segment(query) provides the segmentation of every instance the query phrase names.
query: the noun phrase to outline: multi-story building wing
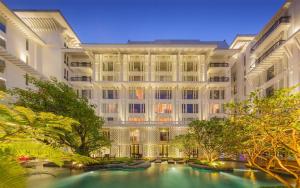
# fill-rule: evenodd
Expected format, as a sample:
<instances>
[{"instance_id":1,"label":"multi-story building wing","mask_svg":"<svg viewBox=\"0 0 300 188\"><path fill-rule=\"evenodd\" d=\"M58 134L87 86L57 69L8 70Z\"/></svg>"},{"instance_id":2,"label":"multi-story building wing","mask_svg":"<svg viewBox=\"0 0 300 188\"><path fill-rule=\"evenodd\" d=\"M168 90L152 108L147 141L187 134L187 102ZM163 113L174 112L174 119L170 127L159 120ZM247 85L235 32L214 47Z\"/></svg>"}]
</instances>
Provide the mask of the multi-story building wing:
<instances>
[{"instance_id":1,"label":"multi-story building wing","mask_svg":"<svg viewBox=\"0 0 300 188\"><path fill-rule=\"evenodd\" d=\"M287 87L293 86L299 83L300 79L299 61L300 57L300 1L286 1L280 9L259 33L258 35L248 38L247 43L241 46L241 38L239 35L236 39L236 46L231 47L235 49L239 48L243 49L240 53L240 57L235 66L236 72L243 73L244 71L244 75L240 75L238 79L245 79L243 86L245 89L238 90L237 97L241 100L246 95L255 90L259 90L264 97L272 94L274 90Z\"/></svg>"},{"instance_id":2,"label":"multi-story building wing","mask_svg":"<svg viewBox=\"0 0 300 188\"><path fill-rule=\"evenodd\" d=\"M270 95L276 89L294 85L300 82L300 1L287 1L258 35L238 35L230 46L224 41L175 40L129 41L125 44L82 44L79 39L61 13L56 10L20 10L12 11L0 1L0 88L29 87L27 82L26 75L30 75L43 79L49 79L53 77L70 85L77 93L79 97L84 97L97 106L96 113L105 119L104 131L106 135L113 141L112 146L104 151L117 156L127 156L142 155L146 157L167 156L182 156L181 152L171 147L170 142L176 135L183 134L187 131L188 123L196 119L209 119L213 117L222 118L226 117L223 104L231 100L239 101L245 99L251 91L260 90L263 96Z\"/></svg>"},{"instance_id":3,"label":"multi-story building wing","mask_svg":"<svg viewBox=\"0 0 300 188\"><path fill-rule=\"evenodd\" d=\"M224 41L218 42L204 42L192 40L159 40L150 42L140 42L130 41L126 44L82 44L83 49L90 55L94 63L93 82L93 100L98 107L97 112L106 120L105 127L110 131L110 136L114 142L109 152L118 156L128 156L136 154L142 154L147 157L175 155L180 154L169 146L169 141L176 136L185 132L189 122L196 119L205 119L215 116L220 118L224 117L222 105L230 99L230 65L232 56L239 51L230 49Z\"/></svg>"}]
</instances>

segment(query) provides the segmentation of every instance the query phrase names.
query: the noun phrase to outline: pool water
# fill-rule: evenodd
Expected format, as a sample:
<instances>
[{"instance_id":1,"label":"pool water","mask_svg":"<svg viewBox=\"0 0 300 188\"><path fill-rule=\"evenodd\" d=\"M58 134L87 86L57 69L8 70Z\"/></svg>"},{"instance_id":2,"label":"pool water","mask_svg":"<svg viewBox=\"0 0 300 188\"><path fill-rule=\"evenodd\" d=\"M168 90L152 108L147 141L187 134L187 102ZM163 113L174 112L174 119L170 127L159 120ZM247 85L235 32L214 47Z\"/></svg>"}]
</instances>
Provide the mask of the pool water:
<instances>
[{"instance_id":1,"label":"pool water","mask_svg":"<svg viewBox=\"0 0 300 188\"><path fill-rule=\"evenodd\" d=\"M267 175L261 172L248 169L236 169L233 173L221 172L215 172L192 168L186 165L155 164L153 164L150 168L143 170L144 169L136 170L106 170L87 172L82 174L70 176L70 177L59 179L55 179L45 187L52 188L93 188L97 187L104 188L244 188L281 186L281 184Z\"/></svg>"}]
</instances>

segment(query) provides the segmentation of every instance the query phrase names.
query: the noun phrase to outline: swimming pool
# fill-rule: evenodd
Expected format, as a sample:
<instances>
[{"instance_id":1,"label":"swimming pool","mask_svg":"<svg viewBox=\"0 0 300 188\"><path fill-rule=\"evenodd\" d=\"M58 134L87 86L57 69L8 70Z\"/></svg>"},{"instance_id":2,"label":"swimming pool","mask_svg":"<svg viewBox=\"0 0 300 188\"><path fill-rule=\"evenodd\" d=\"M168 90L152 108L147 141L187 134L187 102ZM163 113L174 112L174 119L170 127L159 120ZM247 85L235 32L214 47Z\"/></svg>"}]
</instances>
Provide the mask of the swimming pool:
<instances>
[{"instance_id":1,"label":"swimming pool","mask_svg":"<svg viewBox=\"0 0 300 188\"><path fill-rule=\"evenodd\" d=\"M60 179L58 178L54 179L45 187L52 188L93 188L97 187L104 188L195 188L244 188L276 186L280 186L281 184L269 176L259 171L247 169L235 169L233 173L221 172L214 172L207 170L196 169L185 165L155 164L152 164L150 168L143 170L144 169L136 170L104 170L88 172ZM35 184L35 188L36 188L37 184Z\"/></svg>"}]
</instances>

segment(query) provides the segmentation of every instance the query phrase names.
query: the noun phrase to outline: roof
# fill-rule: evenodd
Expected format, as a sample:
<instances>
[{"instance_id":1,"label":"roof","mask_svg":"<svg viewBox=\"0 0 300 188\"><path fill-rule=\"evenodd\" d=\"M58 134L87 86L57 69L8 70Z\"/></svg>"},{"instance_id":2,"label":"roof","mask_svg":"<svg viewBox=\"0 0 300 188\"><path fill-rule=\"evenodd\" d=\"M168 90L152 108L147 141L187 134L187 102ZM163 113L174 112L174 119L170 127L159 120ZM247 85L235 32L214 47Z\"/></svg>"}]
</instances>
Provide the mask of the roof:
<instances>
[{"instance_id":1,"label":"roof","mask_svg":"<svg viewBox=\"0 0 300 188\"><path fill-rule=\"evenodd\" d=\"M42 45L44 45L46 44L40 36L35 33L29 26L12 11L9 8L3 1L0 1L0 8L3 14L1 15L7 19L9 18L17 27L19 29L29 38L37 42Z\"/></svg>"},{"instance_id":2,"label":"roof","mask_svg":"<svg viewBox=\"0 0 300 188\"><path fill-rule=\"evenodd\" d=\"M257 36L253 34L239 34L237 35L236 35L235 39L234 39L229 48L232 49L241 49L250 42Z\"/></svg>"},{"instance_id":3,"label":"roof","mask_svg":"<svg viewBox=\"0 0 300 188\"><path fill-rule=\"evenodd\" d=\"M65 29L66 33L71 37L74 42L79 44L80 43L80 39L66 19L60 10L54 9L37 10L35 9L14 9L13 11L27 24L37 31L41 30L42 27L48 27L48 29L58 28L54 25L58 25L64 29ZM55 20L53 21L49 20L51 19Z\"/></svg>"},{"instance_id":4,"label":"roof","mask_svg":"<svg viewBox=\"0 0 300 188\"><path fill-rule=\"evenodd\" d=\"M143 44L150 44L167 45L174 45L178 44L185 45L217 45L217 48L225 49L229 47L226 41L209 41L191 40L177 40L179 39L171 40L164 40L158 39L160 40L148 41L134 41L128 40L127 44L132 44L136 45Z\"/></svg>"}]
</instances>

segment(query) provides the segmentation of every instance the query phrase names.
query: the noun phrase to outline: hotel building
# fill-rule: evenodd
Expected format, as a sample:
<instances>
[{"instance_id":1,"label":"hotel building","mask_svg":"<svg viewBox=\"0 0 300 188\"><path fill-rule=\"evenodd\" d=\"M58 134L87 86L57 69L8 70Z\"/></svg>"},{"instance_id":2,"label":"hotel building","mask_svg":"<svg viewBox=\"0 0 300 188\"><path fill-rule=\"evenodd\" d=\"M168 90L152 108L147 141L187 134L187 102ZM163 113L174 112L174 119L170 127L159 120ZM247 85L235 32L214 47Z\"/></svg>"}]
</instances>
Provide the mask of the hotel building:
<instances>
[{"instance_id":1,"label":"hotel building","mask_svg":"<svg viewBox=\"0 0 300 188\"><path fill-rule=\"evenodd\" d=\"M129 41L125 44L87 44L81 43L78 37L61 13L56 10L11 10L4 4L0 2L0 87L5 88L19 87L24 88L29 87L25 75L32 75L42 79L47 79L54 77L68 84L75 89L79 96L88 98L90 103L96 105L96 113L105 119L104 132L113 141L112 146L104 151L117 156L130 156L141 153L144 157L171 156L183 156L181 152L170 146L170 141L177 135L184 134L190 121L197 119L222 118L226 117L224 111L223 104L231 100L239 101L245 99L250 92L259 89L263 95L269 95L276 89L294 85L300 82L300 1L287 1L258 35L238 35L230 46L224 41L175 40Z\"/></svg>"}]
</instances>

